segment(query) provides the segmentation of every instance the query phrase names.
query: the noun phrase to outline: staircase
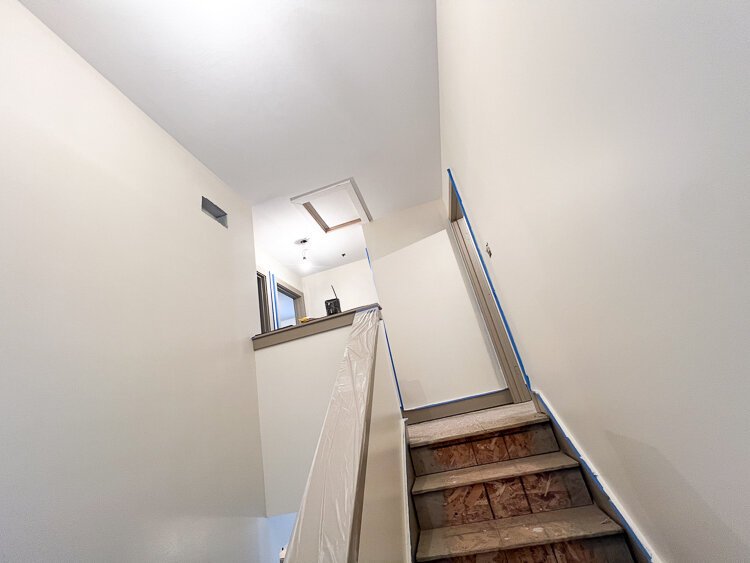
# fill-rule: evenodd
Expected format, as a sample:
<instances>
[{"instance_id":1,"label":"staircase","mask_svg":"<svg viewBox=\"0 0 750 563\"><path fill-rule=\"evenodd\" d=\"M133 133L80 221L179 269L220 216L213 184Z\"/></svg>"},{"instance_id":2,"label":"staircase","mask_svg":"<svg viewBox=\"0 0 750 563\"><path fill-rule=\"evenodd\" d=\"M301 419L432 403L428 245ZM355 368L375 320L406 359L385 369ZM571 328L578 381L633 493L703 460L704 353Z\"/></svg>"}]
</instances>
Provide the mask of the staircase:
<instances>
[{"instance_id":1,"label":"staircase","mask_svg":"<svg viewBox=\"0 0 750 563\"><path fill-rule=\"evenodd\" d=\"M532 402L477 411L408 426L409 443L416 478L412 488L412 495L421 531L416 557L417 561L437 561L443 563L633 563L622 528L594 505L577 462L560 451L547 416L536 411Z\"/></svg>"}]
</instances>

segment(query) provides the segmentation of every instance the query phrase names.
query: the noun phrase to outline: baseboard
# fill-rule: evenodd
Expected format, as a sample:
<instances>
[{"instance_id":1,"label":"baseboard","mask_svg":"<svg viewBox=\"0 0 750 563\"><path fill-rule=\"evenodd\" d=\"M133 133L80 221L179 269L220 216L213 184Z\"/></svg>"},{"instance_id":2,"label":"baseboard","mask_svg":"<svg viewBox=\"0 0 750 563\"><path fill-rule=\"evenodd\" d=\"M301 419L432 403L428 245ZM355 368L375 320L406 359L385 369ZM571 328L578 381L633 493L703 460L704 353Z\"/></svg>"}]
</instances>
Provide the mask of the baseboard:
<instances>
[{"instance_id":1,"label":"baseboard","mask_svg":"<svg viewBox=\"0 0 750 563\"><path fill-rule=\"evenodd\" d=\"M402 441L404 456L404 473L403 477L406 485L406 502L405 507L408 526L407 532L409 537L408 553L406 555L406 561L416 561L416 554L419 538L421 532L416 513L416 509L411 491L416 477L412 462L411 451L408 445L408 441L405 420L402 426Z\"/></svg>"},{"instance_id":2,"label":"baseboard","mask_svg":"<svg viewBox=\"0 0 750 563\"><path fill-rule=\"evenodd\" d=\"M407 425L410 425L446 417L509 404L513 403L509 389L505 389L498 391L492 392L477 396L460 399L453 401L406 410L402 411L403 417L407 419Z\"/></svg>"},{"instance_id":3,"label":"baseboard","mask_svg":"<svg viewBox=\"0 0 750 563\"><path fill-rule=\"evenodd\" d=\"M532 391L536 399L536 404L541 408L541 412L548 415L555 435L562 451L580 463L584 478L595 502L607 515L618 523L625 530L632 553L638 563L657 563L661 561L643 539L643 535L631 522L622 506L602 479L599 472L595 469L582 452L583 451L573 438L569 431L564 426L559 417L541 392Z\"/></svg>"}]
</instances>

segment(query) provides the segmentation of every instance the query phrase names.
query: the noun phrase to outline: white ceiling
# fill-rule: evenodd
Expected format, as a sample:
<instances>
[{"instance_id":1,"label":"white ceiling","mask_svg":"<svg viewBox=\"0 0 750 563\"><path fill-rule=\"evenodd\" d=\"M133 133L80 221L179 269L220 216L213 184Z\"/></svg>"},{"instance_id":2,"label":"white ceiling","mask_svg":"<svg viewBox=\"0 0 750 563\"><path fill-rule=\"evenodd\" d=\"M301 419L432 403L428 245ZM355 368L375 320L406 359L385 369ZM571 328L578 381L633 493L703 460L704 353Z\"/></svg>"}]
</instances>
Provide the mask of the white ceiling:
<instances>
[{"instance_id":1,"label":"white ceiling","mask_svg":"<svg viewBox=\"0 0 750 563\"><path fill-rule=\"evenodd\" d=\"M278 197L254 206L253 214L255 245L260 257L266 255L301 277L366 258L364 234L360 225L354 225L324 233L321 228L302 206L291 203L288 197ZM301 238L309 238L309 243L303 246L294 243ZM306 260L301 259L303 248L307 249Z\"/></svg>"},{"instance_id":2,"label":"white ceiling","mask_svg":"<svg viewBox=\"0 0 750 563\"><path fill-rule=\"evenodd\" d=\"M278 196L295 195L353 176L374 216L440 197L440 161L435 0L26 0L20 1L230 186L247 195L254 204Z\"/></svg>"}]
</instances>

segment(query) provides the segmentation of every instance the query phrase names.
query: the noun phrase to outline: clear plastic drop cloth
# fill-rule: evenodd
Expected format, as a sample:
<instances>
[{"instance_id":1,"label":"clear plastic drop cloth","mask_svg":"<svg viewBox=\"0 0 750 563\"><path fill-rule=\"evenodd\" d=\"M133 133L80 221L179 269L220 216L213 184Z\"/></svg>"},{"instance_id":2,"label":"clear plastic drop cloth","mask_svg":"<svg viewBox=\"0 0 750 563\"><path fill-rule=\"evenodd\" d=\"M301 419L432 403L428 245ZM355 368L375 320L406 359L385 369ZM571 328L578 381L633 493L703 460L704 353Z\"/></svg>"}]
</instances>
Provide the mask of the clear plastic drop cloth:
<instances>
[{"instance_id":1,"label":"clear plastic drop cloth","mask_svg":"<svg viewBox=\"0 0 750 563\"><path fill-rule=\"evenodd\" d=\"M298 514L284 563L345 563L348 559L354 521L358 479L365 440L367 404L371 389L380 314L377 306L356 313L338 372ZM292 411L285 416L295 416Z\"/></svg>"}]
</instances>

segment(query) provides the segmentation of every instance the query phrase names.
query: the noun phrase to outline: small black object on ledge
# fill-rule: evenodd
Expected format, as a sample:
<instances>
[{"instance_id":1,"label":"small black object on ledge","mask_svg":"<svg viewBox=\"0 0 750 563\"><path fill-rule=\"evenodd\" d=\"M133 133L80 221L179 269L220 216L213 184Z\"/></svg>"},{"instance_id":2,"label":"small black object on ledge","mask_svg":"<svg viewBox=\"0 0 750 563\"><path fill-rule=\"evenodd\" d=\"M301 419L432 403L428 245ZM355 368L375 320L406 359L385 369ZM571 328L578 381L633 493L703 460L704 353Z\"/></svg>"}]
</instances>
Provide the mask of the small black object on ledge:
<instances>
[{"instance_id":1,"label":"small black object on ledge","mask_svg":"<svg viewBox=\"0 0 750 563\"><path fill-rule=\"evenodd\" d=\"M337 314L341 313L341 309L340 302L334 289L332 285L331 286L332 290L335 298L325 301L326 312L328 316Z\"/></svg>"}]
</instances>

